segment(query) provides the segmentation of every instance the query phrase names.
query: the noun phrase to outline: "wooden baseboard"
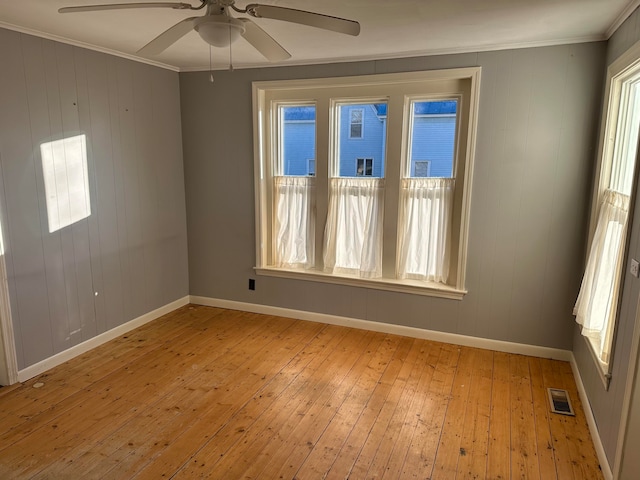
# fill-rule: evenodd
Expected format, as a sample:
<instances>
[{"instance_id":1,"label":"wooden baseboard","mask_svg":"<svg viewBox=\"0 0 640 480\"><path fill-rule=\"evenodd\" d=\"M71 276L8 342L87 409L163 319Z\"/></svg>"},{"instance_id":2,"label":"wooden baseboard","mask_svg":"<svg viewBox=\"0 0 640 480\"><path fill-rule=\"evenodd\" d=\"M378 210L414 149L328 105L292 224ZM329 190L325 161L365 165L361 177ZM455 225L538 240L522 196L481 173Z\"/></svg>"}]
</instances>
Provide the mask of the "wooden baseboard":
<instances>
[{"instance_id":1,"label":"wooden baseboard","mask_svg":"<svg viewBox=\"0 0 640 480\"><path fill-rule=\"evenodd\" d=\"M168 313L176 309L189 303L189 296L184 297L152 311L142 315L128 322L103 333L26 368L18 371L18 381L23 382L90 350Z\"/></svg>"},{"instance_id":2,"label":"wooden baseboard","mask_svg":"<svg viewBox=\"0 0 640 480\"><path fill-rule=\"evenodd\" d=\"M570 362L576 384L587 422L602 471L605 480L613 480L613 474L601 440L595 419L590 404L573 352L571 352L571 357Z\"/></svg>"},{"instance_id":3,"label":"wooden baseboard","mask_svg":"<svg viewBox=\"0 0 640 480\"><path fill-rule=\"evenodd\" d=\"M504 352L556 359L570 362L573 356L571 351L546 347L509 342L436 331L385 323L352 318L256 304L197 296L190 296L190 302L194 304L272 315L343 326L430 340L459 345L486 349Z\"/></svg>"}]
</instances>

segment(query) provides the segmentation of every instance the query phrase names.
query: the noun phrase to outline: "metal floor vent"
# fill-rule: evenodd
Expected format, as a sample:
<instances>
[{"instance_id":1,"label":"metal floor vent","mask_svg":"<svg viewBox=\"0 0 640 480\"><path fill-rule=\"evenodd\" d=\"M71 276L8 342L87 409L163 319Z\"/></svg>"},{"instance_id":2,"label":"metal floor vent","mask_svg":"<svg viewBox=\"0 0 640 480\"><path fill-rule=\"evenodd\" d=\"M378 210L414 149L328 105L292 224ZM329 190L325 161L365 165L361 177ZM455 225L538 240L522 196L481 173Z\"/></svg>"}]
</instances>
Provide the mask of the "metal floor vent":
<instances>
[{"instance_id":1,"label":"metal floor vent","mask_svg":"<svg viewBox=\"0 0 640 480\"><path fill-rule=\"evenodd\" d=\"M563 389L548 388L548 394L552 412L560 414L574 416L575 414L572 407L567 391Z\"/></svg>"}]
</instances>

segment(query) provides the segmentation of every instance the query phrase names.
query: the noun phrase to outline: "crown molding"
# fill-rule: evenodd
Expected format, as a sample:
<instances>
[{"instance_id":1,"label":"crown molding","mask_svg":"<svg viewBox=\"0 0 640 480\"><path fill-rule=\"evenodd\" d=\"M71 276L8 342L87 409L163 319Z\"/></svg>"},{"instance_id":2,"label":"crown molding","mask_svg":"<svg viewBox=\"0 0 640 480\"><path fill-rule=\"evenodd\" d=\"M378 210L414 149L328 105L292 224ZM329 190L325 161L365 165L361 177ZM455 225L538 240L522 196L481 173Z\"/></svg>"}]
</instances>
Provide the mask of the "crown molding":
<instances>
[{"instance_id":1,"label":"crown molding","mask_svg":"<svg viewBox=\"0 0 640 480\"><path fill-rule=\"evenodd\" d=\"M443 55L470 54L495 51L545 47L595 42L609 40L609 30L606 35L602 34L571 38L564 38L545 41L521 42L505 43L481 46L432 49L394 53L364 55L351 57L337 57L322 59L300 60L271 63L253 63L233 65L234 69L272 68L277 67L321 65L339 63L349 63L410 58ZM225 71L229 69L228 65L211 67L207 65L188 67L181 67L151 60L130 54L35 30L0 21L0 27L26 34L71 45L82 48L177 72ZM635 9L640 4L640 0L633 0L633 3L629 5L610 28L615 30Z\"/></svg>"},{"instance_id":2,"label":"crown molding","mask_svg":"<svg viewBox=\"0 0 640 480\"><path fill-rule=\"evenodd\" d=\"M636 9L640 6L640 0L632 0L627 6L626 8L622 10L618 16L610 26L607 30L605 34L605 39L609 39L617 30L624 22L627 18L633 14Z\"/></svg>"},{"instance_id":3,"label":"crown molding","mask_svg":"<svg viewBox=\"0 0 640 480\"><path fill-rule=\"evenodd\" d=\"M253 64L233 65L234 70L257 68L265 68L319 65L339 63L349 63L399 59L443 55L470 54L495 51L547 47L554 46L596 42L608 40L604 35L591 35L582 37L560 39L548 41L525 42L498 44L471 48L467 47L459 47L443 49L435 49L405 52L394 54L367 55L354 57L341 57L322 59L292 61L264 64ZM183 67L178 70L182 72L224 71L228 70L228 66L210 68L208 65L196 67Z\"/></svg>"},{"instance_id":4,"label":"crown molding","mask_svg":"<svg viewBox=\"0 0 640 480\"><path fill-rule=\"evenodd\" d=\"M180 71L179 67L154 61L130 54L124 53L116 50L105 48L60 36L51 34L28 28L23 27L0 21L0 28L3 28L21 33L30 35L90 50L111 55L133 61L169 70L176 72Z\"/></svg>"}]
</instances>

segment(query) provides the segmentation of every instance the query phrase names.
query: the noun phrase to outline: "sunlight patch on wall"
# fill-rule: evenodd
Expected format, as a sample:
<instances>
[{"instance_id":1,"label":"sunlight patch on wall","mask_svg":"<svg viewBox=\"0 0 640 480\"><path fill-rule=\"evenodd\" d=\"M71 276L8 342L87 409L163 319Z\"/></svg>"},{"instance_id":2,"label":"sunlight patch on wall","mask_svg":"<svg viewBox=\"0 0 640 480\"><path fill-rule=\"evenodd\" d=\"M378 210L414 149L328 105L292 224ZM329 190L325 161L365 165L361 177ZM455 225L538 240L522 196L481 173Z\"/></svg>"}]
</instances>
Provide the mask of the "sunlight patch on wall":
<instances>
[{"instance_id":1,"label":"sunlight patch on wall","mask_svg":"<svg viewBox=\"0 0 640 480\"><path fill-rule=\"evenodd\" d=\"M45 188L49 232L51 233L70 225L89 216L91 213L86 150L86 138L84 134L40 144Z\"/></svg>"}]
</instances>

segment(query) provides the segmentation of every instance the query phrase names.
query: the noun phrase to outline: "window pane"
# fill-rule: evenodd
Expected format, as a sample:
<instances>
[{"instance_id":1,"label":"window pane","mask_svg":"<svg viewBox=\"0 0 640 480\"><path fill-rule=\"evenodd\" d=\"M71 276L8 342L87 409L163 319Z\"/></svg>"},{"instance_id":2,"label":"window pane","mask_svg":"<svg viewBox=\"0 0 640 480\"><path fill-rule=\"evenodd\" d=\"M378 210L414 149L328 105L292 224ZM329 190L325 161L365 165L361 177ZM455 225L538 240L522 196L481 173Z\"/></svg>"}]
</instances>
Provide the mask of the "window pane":
<instances>
[{"instance_id":1,"label":"window pane","mask_svg":"<svg viewBox=\"0 0 640 480\"><path fill-rule=\"evenodd\" d=\"M363 116L363 110L359 108L351 108L350 113L350 138L362 138Z\"/></svg>"},{"instance_id":2,"label":"window pane","mask_svg":"<svg viewBox=\"0 0 640 480\"><path fill-rule=\"evenodd\" d=\"M640 126L640 79L637 78L629 82L625 82L622 87L620 107L615 142L610 183L610 189L627 195L631 194L638 141L638 134Z\"/></svg>"},{"instance_id":3,"label":"window pane","mask_svg":"<svg viewBox=\"0 0 640 480\"><path fill-rule=\"evenodd\" d=\"M430 177L430 162L426 160L420 161L414 161L413 177Z\"/></svg>"},{"instance_id":4,"label":"window pane","mask_svg":"<svg viewBox=\"0 0 640 480\"><path fill-rule=\"evenodd\" d=\"M453 100L426 101L412 102L412 123L410 151L410 177L439 177L452 178L455 147L457 101Z\"/></svg>"},{"instance_id":5,"label":"window pane","mask_svg":"<svg viewBox=\"0 0 640 480\"><path fill-rule=\"evenodd\" d=\"M373 159L369 158L356 158L356 176L373 176Z\"/></svg>"},{"instance_id":6,"label":"window pane","mask_svg":"<svg viewBox=\"0 0 640 480\"><path fill-rule=\"evenodd\" d=\"M284 176L315 176L316 136L316 106L304 105L299 106L279 106L279 113L281 133L280 140L280 149L282 172Z\"/></svg>"},{"instance_id":7,"label":"window pane","mask_svg":"<svg viewBox=\"0 0 640 480\"><path fill-rule=\"evenodd\" d=\"M365 104L342 104L338 106L339 111L338 160L338 177L351 177L364 176L380 178L384 176L384 168L386 141L386 128L387 124L386 103L369 103Z\"/></svg>"}]
</instances>

